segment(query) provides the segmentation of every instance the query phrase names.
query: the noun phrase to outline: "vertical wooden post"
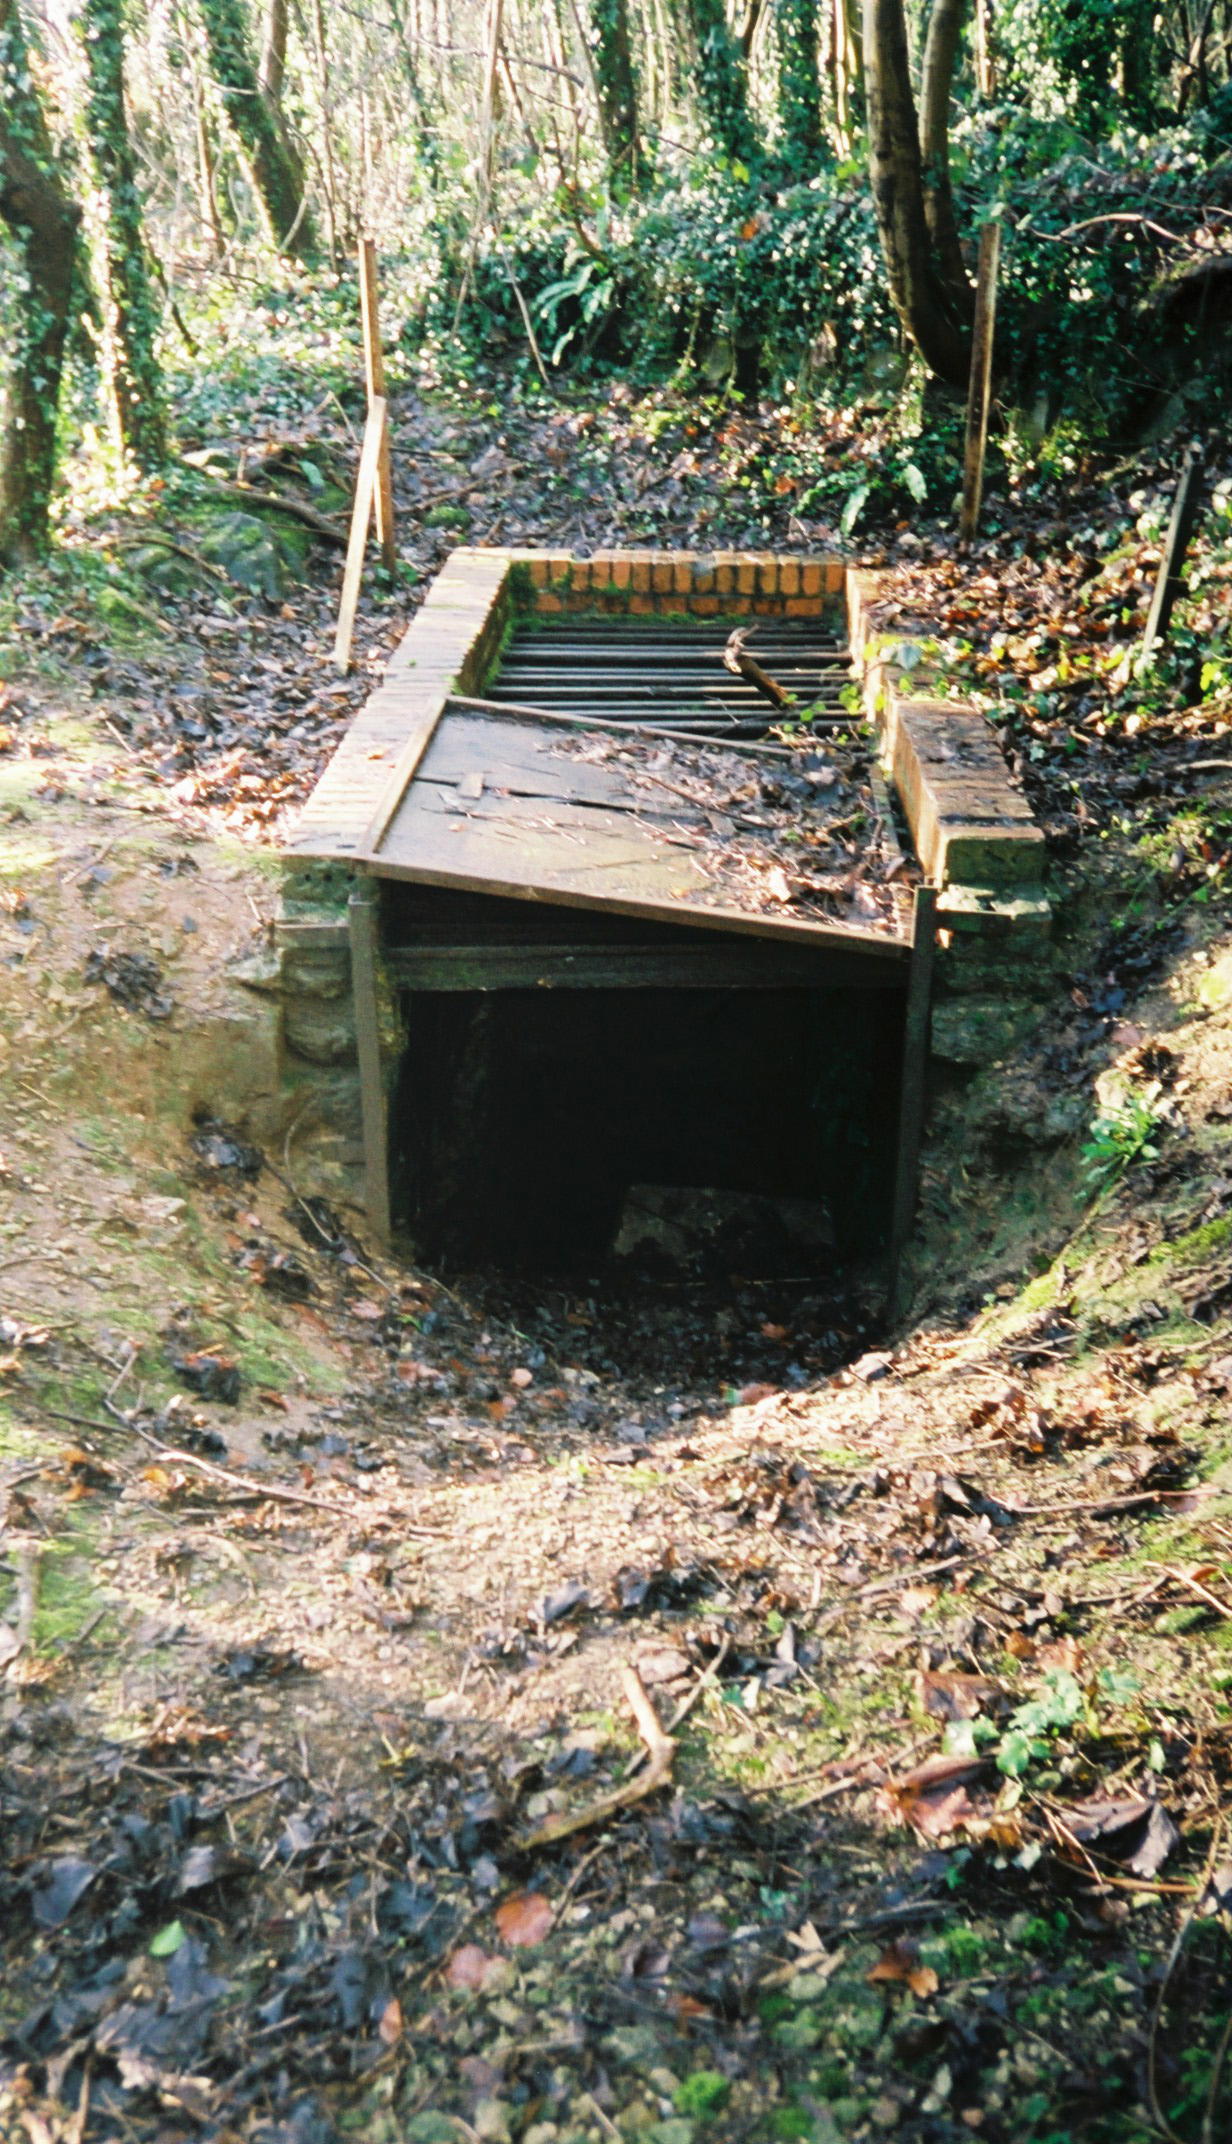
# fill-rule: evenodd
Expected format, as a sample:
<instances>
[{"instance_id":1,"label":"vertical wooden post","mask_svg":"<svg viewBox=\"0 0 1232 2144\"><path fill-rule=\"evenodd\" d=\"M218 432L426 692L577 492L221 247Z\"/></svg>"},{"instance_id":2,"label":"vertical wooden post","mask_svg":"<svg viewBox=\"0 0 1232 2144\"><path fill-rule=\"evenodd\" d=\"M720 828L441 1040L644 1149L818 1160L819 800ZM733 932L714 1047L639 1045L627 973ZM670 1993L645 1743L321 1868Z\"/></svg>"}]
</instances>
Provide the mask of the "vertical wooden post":
<instances>
[{"instance_id":1,"label":"vertical wooden post","mask_svg":"<svg viewBox=\"0 0 1232 2144\"><path fill-rule=\"evenodd\" d=\"M918 1192L918 1172L926 1096L937 891L924 884L916 890L913 923L913 947L905 1013L896 1167L889 1254L888 1303L891 1317L898 1313L902 1262L912 1225Z\"/></svg>"},{"instance_id":2,"label":"vertical wooden post","mask_svg":"<svg viewBox=\"0 0 1232 2144\"><path fill-rule=\"evenodd\" d=\"M965 546L974 539L979 518L987 437L1001 231L999 221L985 223L981 232L976 293L968 405L962 503L959 528L959 544Z\"/></svg>"},{"instance_id":3,"label":"vertical wooden post","mask_svg":"<svg viewBox=\"0 0 1232 2144\"><path fill-rule=\"evenodd\" d=\"M390 1217L386 1101L381 1060L378 988L379 886L368 878L351 894L348 906L353 1002L360 1078L366 1213L371 1232L379 1244L386 1245L390 1237Z\"/></svg>"},{"instance_id":4,"label":"vertical wooden post","mask_svg":"<svg viewBox=\"0 0 1232 2144\"><path fill-rule=\"evenodd\" d=\"M995 92L995 75L990 35L989 12L989 0L976 0L974 18L976 79L979 96L984 101L990 100Z\"/></svg>"},{"instance_id":5,"label":"vertical wooden post","mask_svg":"<svg viewBox=\"0 0 1232 2144\"><path fill-rule=\"evenodd\" d=\"M1166 637L1172 611L1178 598L1183 592L1182 567L1199 509L1202 463L1190 448L1185 455L1144 633L1142 651L1144 657L1150 655L1158 641Z\"/></svg>"},{"instance_id":6,"label":"vertical wooden post","mask_svg":"<svg viewBox=\"0 0 1232 2144\"><path fill-rule=\"evenodd\" d=\"M362 237L359 242L360 298L368 403L370 412L375 400L386 398L384 359L379 320L379 289L375 246L370 238ZM376 499L376 530L386 566L392 573L397 561L393 517L391 467L387 425L383 432L377 474Z\"/></svg>"},{"instance_id":7,"label":"vertical wooden post","mask_svg":"<svg viewBox=\"0 0 1232 2144\"><path fill-rule=\"evenodd\" d=\"M369 527L378 490L380 451L385 438L387 405L383 397L371 401L363 440L347 551L334 650L334 664L345 676L350 664L350 653Z\"/></svg>"}]
</instances>

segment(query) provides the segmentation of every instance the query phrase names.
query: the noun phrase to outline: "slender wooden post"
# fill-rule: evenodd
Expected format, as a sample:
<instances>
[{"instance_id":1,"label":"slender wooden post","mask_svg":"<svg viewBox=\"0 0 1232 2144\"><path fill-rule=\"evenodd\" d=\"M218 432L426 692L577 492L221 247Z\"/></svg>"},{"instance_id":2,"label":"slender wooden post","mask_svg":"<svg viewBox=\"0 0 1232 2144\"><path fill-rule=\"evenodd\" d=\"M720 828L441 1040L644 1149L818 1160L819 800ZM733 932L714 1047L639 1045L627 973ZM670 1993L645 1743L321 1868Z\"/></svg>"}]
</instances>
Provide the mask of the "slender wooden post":
<instances>
[{"instance_id":1,"label":"slender wooden post","mask_svg":"<svg viewBox=\"0 0 1232 2144\"><path fill-rule=\"evenodd\" d=\"M989 101L995 93L995 74L989 23L989 0L976 0L974 15L974 29L977 89L981 100Z\"/></svg>"},{"instance_id":2,"label":"slender wooden post","mask_svg":"<svg viewBox=\"0 0 1232 2144\"><path fill-rule=\"evenodd\" d=\"M386 400L385 367L379 320L379 291L376 251L371 238L360 237L359 255L361 314L369 411L377 399ZM389 435L386 423L378 462L376 496L376 532L386 566L392 573L397 561L394 527Z\"/></svg>"},{"instance_id":3,"label":"slender wooden post","mask_svg":"<svg viewBox=\"0 0 1232 2144\"><path fill-rule=\"evenodd\" d=\"M351 647L369 526L376 494L381 447L385 434L387 405L383 397L375 397L370 405L362 446L346 559L334 650L334 663L345 674L349 668Z\"/></svg>"},{"instance_id":4,"label":"slender wooden post","mask_svg":"<svg viewBox=\"0 0 1232 2144\"><path fill-rule=\"evenodd\" d=\"M968 403L962 503L959 530L960 545L966 546L974 539L980 512L988 423L1001 231L1000 222L994 221L982 226L976 288L972 354Z\"/></svg>"},{"instance_id":5,"label":"slender wooden post","mask_svg":"<svg viewBox=\"0 0 1232 2144\"><path fill-rule=\"evenodd\" d=\"M1174 500L1172 513L1143 637L1142 656L1149 656L1157 643L1166 637L1172 611L1179 596L1183 593L1182 566L1199 510L1202 464L1191 448L1186 452Z\"/></svg>"},{"instance_id":6,"label":"slender wooden post","mask_svg":"<svg viewBox=\"0 0 1232 2144\"><path fill-rule=\"evenodd\" d=\"M913 948L905 1011L895 1182L890 1235L888 1302L891 1316L896 1315L900 1306L901 1267L914 1216L918 1189L918 1172L926 1096L937 890L924 884L916 890L913 923Z\"/></svg>"},{"instance_id":7,"label":"slender wooden post","mask_svg":"<svg viewBox=\"0 0 1232 2144\"><path fill-rule=\"evenodd\" d=\"M379 887L368 878L351 894L348 906L353 1000L361 1094L366 1213L370 1230L379 1244L386 1245L390 1237L387 1113L381 1058L378 991Z\"/></svg>"}]
</instances>

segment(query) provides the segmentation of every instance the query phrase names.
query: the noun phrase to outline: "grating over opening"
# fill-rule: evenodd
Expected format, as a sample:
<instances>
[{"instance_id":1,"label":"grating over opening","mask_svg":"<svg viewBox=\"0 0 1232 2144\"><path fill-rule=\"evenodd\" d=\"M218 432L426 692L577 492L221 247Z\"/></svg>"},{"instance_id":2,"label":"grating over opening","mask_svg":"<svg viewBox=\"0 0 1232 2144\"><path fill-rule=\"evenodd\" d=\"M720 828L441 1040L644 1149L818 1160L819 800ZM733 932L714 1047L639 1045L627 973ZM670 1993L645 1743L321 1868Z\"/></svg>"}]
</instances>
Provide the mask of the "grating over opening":
<instances>
[{"instance_id":1,"label":"grating over opening","mask_svg":"<svg viewBox=\"0 0 1232 2144\"><path fill-rule=\"evenodd\" d=\"M841 697L852 676L846 650L826 633L824 621L764 619L742 625L749 653L763 672L792 696L792 705L779 712L757 686L725 668L724 654L738 619L676 621L653 617L574 617L526 620L516 627L486 695L489 700L561 714L678 727L688 732L749 739L763 737L773 722L809 716L818 729L850 725Z\"/></svg>"}]
</instances>

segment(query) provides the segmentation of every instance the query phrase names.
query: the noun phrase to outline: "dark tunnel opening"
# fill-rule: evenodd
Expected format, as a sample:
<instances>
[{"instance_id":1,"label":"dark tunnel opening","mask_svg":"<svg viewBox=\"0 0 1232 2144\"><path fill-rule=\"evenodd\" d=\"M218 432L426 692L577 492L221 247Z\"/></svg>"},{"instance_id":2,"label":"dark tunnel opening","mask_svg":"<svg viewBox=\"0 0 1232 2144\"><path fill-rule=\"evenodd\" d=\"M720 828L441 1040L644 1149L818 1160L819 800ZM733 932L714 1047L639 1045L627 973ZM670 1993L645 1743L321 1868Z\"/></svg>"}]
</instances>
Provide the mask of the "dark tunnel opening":
<instances>
[{"instance_id":1,"label":"dark tunnel opening","mask_svg":"<svg viewBox=\"0 0 1232 2144\"><path fill-rule=\"evenodd\" d=\"M894 1172L903 1013L898 993L839 987L748 990L653 988L403 992L407 1045L391 1116L395 1208L420 1257L456 1269L480 1263L527 1273L689 1265L769 1275L790 1268L820 1274L839 1260L877 1255L887 1241Z\"/></svg>"}]
</instances>

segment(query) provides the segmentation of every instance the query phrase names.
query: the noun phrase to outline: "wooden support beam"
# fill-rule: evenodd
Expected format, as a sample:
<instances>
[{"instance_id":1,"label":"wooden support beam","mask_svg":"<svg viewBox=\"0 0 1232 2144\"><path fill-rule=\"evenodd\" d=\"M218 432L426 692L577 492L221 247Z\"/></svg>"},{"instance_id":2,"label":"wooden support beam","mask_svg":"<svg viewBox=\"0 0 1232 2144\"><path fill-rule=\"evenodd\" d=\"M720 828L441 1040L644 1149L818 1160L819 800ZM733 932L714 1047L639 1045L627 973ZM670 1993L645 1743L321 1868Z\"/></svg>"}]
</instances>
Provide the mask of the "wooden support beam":
<instances>
[{"instance_id":1,"label":"wooden support beam","mask_svg":"<svg viewBox=\"0 0 1232 2144\"><path fill-rule=\"evenodd\" d=\"M352 893L348 905L353 1000L361 1094L366 1210L369 1227L379 1245L387 1245L391 1233L387 1113L381 1054L378 985L379 925L379 887L374 880L366 880Z\"/></svg>"},{"instance_id":2,"label":"wooden support beam","mask_svg":"<svg viewBox=\"0 0 1232 2144\"><path fill-rule=\"evenodd\" d=\"M989 411L1001 232L1000 222L988 222L981 229L968 402L962 502L959 527L959 541L964 547L974 539L980 514Z\"/></svg>"},{"instance_id":3,"label":"wooden support beam","mask_svg":"<svg viewBox=\"0 0 1232 2144\"><path fill-rule=\"evenodd\" d=\"M333 659L336 667L345 674L350 667L350 655L369 527L372 515L381 447L385 432L387 406L384 397L376 397L370 404L362 446L344 573Z\"/></svg>"},{"instance_id":4,"label":"wooden support beam","mask_svg":"<svg viewBox=\"0 0 1232 2144\"><path fill-rule=\"evenodd\" d=\"M912 1227L918 1191L919 1155L923 1131L928 1065L937 890L924 884L917 889L915 899L912 961L906 1002L895 1183L890 1235L888 1299L891 1317L899 1314L903 1257Z\"/></svg>"},{"instance_id":5,"label":"wooden support beam","mask_svg":"<svg viewBox=\"0 0 1232 2144\"><path fill-rule=\"evenodd\" d=\"M1187 450L1183 463L1143 637L1142 656L1150 656L1158 642L1166 638L1173 607L1184 591L1182 573L1186 552L1199 512L1201 489L1202 461L1192 450Z\"/></svg>"},{"instance_id":6,"label":"wooden support beam","mask_svg":"<svg viewBox=\"0 0 1232 2144\"><path fill-rule=\"evenodd\" d=\"M390 979L399 986L427 992L483 992L510 989L576 990L621 989L791 990L859 987L902 990L904 968L851 955L827 954L781 947L756 939L734 944L707 944L699 933L699 944L689 947L553 944L542 943L413 945L388 947L383 957Z\"/></svg>"},{"instance_id":7,"label":"wooden support beam","mask_svg":"<svg viewBox=\"0 0 1232 2144\"><path fill-rule=\"evenodd\" d=\"M385 367L379 320L379 289L376 250L371 239L364 237L359 240L359 277L366 380L369 410L378 399L386 400ZM386 423L379 452L375 499L377 536L386 566L392 573L397 563L393 510L389 431Z\"/></svg>"}]
</instances>

